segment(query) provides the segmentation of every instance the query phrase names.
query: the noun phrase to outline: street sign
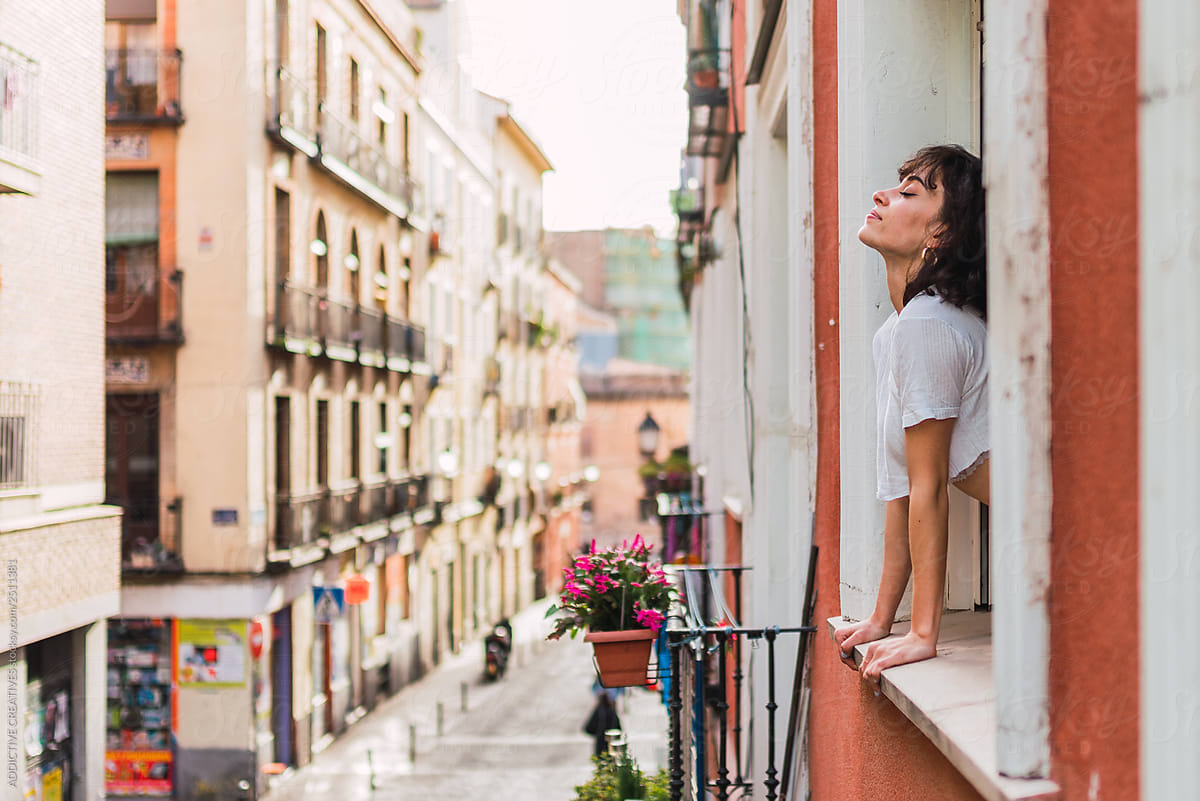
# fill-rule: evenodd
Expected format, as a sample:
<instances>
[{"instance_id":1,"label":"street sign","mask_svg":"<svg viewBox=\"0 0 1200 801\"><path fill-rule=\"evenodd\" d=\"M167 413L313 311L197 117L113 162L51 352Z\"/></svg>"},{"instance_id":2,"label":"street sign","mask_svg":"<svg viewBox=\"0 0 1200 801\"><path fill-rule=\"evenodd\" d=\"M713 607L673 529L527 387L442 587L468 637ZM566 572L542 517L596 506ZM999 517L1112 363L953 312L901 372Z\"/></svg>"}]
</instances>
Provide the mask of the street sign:
<instances>
[{"instance_id":1,"label":"street sign","mask_svg":"<svg viewBox=\"0 0 1200 801\"><path fill-rule=\"evenodd\" d=\"M331 623L342 616L345 604L344 597L344 592L341 588L331 587L313 587L314 612L315 620L319 623Z\"/></svg>"}]
</instances>

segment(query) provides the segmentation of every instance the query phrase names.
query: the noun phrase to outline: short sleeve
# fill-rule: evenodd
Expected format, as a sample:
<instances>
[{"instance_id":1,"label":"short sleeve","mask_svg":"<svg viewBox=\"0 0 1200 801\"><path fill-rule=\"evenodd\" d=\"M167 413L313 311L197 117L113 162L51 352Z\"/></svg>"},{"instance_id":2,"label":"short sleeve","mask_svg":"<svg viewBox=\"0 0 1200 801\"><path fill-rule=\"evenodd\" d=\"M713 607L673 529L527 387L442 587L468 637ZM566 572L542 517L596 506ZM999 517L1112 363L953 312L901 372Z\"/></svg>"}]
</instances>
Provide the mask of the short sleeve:
<instances>
[{"instance_id":1,"label":"short sleeve","mask_svg":"<svg viewBox=\"0 0 1200 801\"><path fill-rule=\"evenodd\" d=\"M928 419L944 420L959 417L971 356L968 342L946 322L937 318L921 317L906 318L902 316L897 322L893 335L891 367L900 406L903 427L908 428Z\"/></svg>"}]
</instances>

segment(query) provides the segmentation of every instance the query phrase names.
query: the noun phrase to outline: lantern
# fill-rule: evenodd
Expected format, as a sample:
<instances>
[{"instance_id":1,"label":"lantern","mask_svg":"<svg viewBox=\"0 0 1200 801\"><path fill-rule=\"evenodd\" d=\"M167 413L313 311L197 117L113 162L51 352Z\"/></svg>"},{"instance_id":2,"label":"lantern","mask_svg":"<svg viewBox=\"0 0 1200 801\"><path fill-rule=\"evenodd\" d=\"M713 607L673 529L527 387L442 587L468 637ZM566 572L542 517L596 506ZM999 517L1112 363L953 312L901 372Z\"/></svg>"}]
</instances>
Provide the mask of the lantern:
<instances>
[{"instance_id":1,"label":"lantern","mask_svg":"<svg viewBox=\"0 0 1200 801\"><path fill-rule=\"evenodd\" d=\"M370 595L370 581L360 574L353 574L345 578L345 600L347 604L361 604L367 601Z\"/></svg>"}]
</instances>

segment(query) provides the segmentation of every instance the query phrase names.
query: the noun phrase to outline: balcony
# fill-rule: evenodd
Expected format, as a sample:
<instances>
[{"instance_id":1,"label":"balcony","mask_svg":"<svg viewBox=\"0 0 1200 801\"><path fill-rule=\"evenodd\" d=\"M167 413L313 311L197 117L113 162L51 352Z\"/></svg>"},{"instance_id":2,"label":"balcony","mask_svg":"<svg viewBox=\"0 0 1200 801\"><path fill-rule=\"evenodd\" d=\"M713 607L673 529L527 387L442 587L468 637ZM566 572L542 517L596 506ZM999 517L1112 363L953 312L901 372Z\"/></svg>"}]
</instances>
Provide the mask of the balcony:
<instances>
[{"instance_id":1,"label":"balcony","mask_svg":"<svg viewBox=\"0 0 1200 801\"><path fill-rule=\"evenodd\" d=\"M410 325L403 320L387 314L385 319L386 337L385 347L387 368L400 372L408 371L411 367L409 344L410 338Z\"/></svg>"},{"instance_id":2,"label":"balcony","mask_svg":"<svg viewBox=\"0 0 1200 801\"><path fill-rule=\"evenodd\" d=\"M34 194L39 186L40 178L37 162L40 75L38 63L0 43L0 87L4 87L4 99L0 107L0 193Z\"/></svg>"},{"instance_id":3,"label":"balcony","mask_svg":"<svg viewBox=\"0 0 1200 801\"><path fill-rule=\"evenodd\" d=\"M126 575L145 575L183 572L184 568L182 557L182 498L176 497L166 505L161 514L157 508L143 509L137 504L126 504L122 522L122 573ZM163 537L163 533L169 533L168 537Z\"/></svg>"},{"instance_id":4,"label":"balcony","mask_svg":"<svg viewBox=\"0 0 1200 801\"><path fill-rule=\"evenodd\" d=\"M331 497L327 490L298 494L277 493L275 505L274 545L276 550L285 551L309 545L316 545L319 537L327 535L332 526L332 506Z\"/></svg>"},{"instance_id":5,"label":"balcony","mask_svg":"<svg viewBox=\"0 0 1200 801\"><path fill-rule=\"evenodd\" d=\"M388 503L387 516L393 517L411 512L413 507L413 496L410 490L410 478L392 478L387 485L387 499Z\"/></svg>"},{"instance_id":6,"label":"balcony","mask_svg":"<svg viewBox=\"0 0 1200 801\"><path fill-rule=\"evenodd\" d=\"M385 521L390 517L392 506L392 491L390 483L386 480L368 486L364 492L364 516L363 523L373 523Z\"/></svg>"},{"instance_id":7,"label":"balcony","mask_svg":"<svg viewBox=\"0 0 1200 801\"><path fill-rule=\"evenodd\" d=\"M182 344L184 340L182 322L182 292L183 274L179 269L156 275L158 268L153 265L147 281L138 281L135 276L125 270L109 275L109 290L105 297L106 338L109 343L131 345Z\"/></svg>"},{"instance_id":8,"label":"balcony","mask_svg":"<svg viewBox=\"0 0 1200 801\"><path fill-rule=\"evenodd\" d=\"M293 74L284 66L275 67L272 81L269 85L271 89L269 108L268 132L274 137L313 158L318 155L317 134L310 91L301 78Z\"/></svg>"},{"instance_id":9,"label":"balcony","mask_svg":"<svg viewBox=\"0 0 1200 801\"><path fill-rule=\"evenodd\" d=\"M671 205L677 217L682 221L691 221L702 220L705 214L704 197L703 189L698 186L684 186L677 190L672 190L670 194Z\"/></svg>"},{"instance_id":10,"label":"balcony","mask_svg":"<svg viewBox=\"0 0 1200 801\"><path fill-rule=\"evenodd\" d=\"M409 355L412 365L412 372L428 375L431 371L428 360L426 345L426 333L422 327L409 324Z\"/></svg>"},{"instance_id":11,"label":"balcony","mask_svg":"<svg viewBox=\"0 0 1200 801\"><path fill-rule=\"evenodd\" d=\"M690 50L687 65L687 89L689 97L689 120L686 153L695 156L714 157L721 156L729 133L729 100L731 80L731 55L729 50L715 46L714 41L706 32L703 36L705 46ZM702 1L701 6L713 5Z\"/></svg>"},{"instance_id":12,"label":"balcony","mask_svg":"<svg viewBox=\"0 0 1200 801\"><path fill-rule=\"evenodd\" d=\"M398 217L405 218L412 212L415 187L403 166L389 160L383 147L362 134L358 123L343 119L323 106L320 110L320 126L318 140L321 164L343 182Z\"/></svg>"},{"instance_id":13,"label":"balcony","mask_svg":"<svg viewBox=\"0 0 1200 801\"><path fill-rule=\"evenodd\" d=\"M361 510L362 493L361 486L356 482L351 486L343 487L331 493L332 513L331 527L330 532L336 534L343 533L360 525L363 521Z\"/></svg>"},{"instance_id":14,"label":"balcony","mask_svg":"<svg viewBox=\"0 0 1200 801\"><path fill-rule=\"evenodd\" d=\"M319 330L324 351L332 359L349 362L357 361L358 354L357 308L355 304L333 300L327 297L319 296L317 304Z\"/></svg>"},{"instance_id":15,"label":"balcony","mask_svg":"<svg viewBox=\"0 0 1200 801\"><path fill-rule=\"evenodd\" d=\"M176 126L184 121L180 101L180 81L181 51L170 51L115 49L106 51L106 114L109 122L156 123Z\"/></svg>"},{"instance_id":16,"label":"balcony","mask_svg":"<svg viewBox=\"0 0 1200 801\"><path fill-rule=\"evenodd\" d=\"M430 489L430 474L420 474L409 478L409 507L413 515L414 522L418 524L427 524L434 521L435 515L431 502Z\"/></svg>"},{"instance_id":17,"label":"balcony","mask_svg":"<svg viewBox=\"0 0 1200 801\"><path fill-rule=\"evenodd\" d=\"M276 294L275 317L268 335L269 344L283 347L292 352L316 355L320 353L320 330L318 309L320 297L316 290L298 285L286 279L278 285Z\"/></svg>"},{"instance_id":18,"label":"balcony","mask_svg":"<svg viewBox=\"0 0 1200 801\"><path fill-rule=\"evenodd\" d=\"M387 360L385 349L385 316L383 312L360 305L357 310L355 335L358 342L358 359L361 364L381 368L386 366Z\"/></svg>"}]
</instances>

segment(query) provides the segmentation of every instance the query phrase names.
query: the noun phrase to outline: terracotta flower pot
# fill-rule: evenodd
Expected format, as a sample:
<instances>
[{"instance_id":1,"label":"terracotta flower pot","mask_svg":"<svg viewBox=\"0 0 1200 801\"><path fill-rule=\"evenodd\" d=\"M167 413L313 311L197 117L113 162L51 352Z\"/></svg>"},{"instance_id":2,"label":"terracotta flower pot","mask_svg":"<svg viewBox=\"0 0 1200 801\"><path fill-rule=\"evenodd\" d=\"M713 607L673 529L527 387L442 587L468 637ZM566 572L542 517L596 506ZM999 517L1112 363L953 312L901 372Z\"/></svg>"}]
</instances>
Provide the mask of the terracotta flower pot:
<instances>
[{"instance_id":1,"label":"terracotta flower pot","mask_svg":"<svg viewBox=\"0 0 1200 801\"><path fill-rule=\"evenodd\" d=\"M630 630L586 633L584 640L593 644L594 653L600 676L600 682L605 687L641 686L646 683L650 651L657 634L649 629L634 629Z\"/></svg>"}]
</instances>

